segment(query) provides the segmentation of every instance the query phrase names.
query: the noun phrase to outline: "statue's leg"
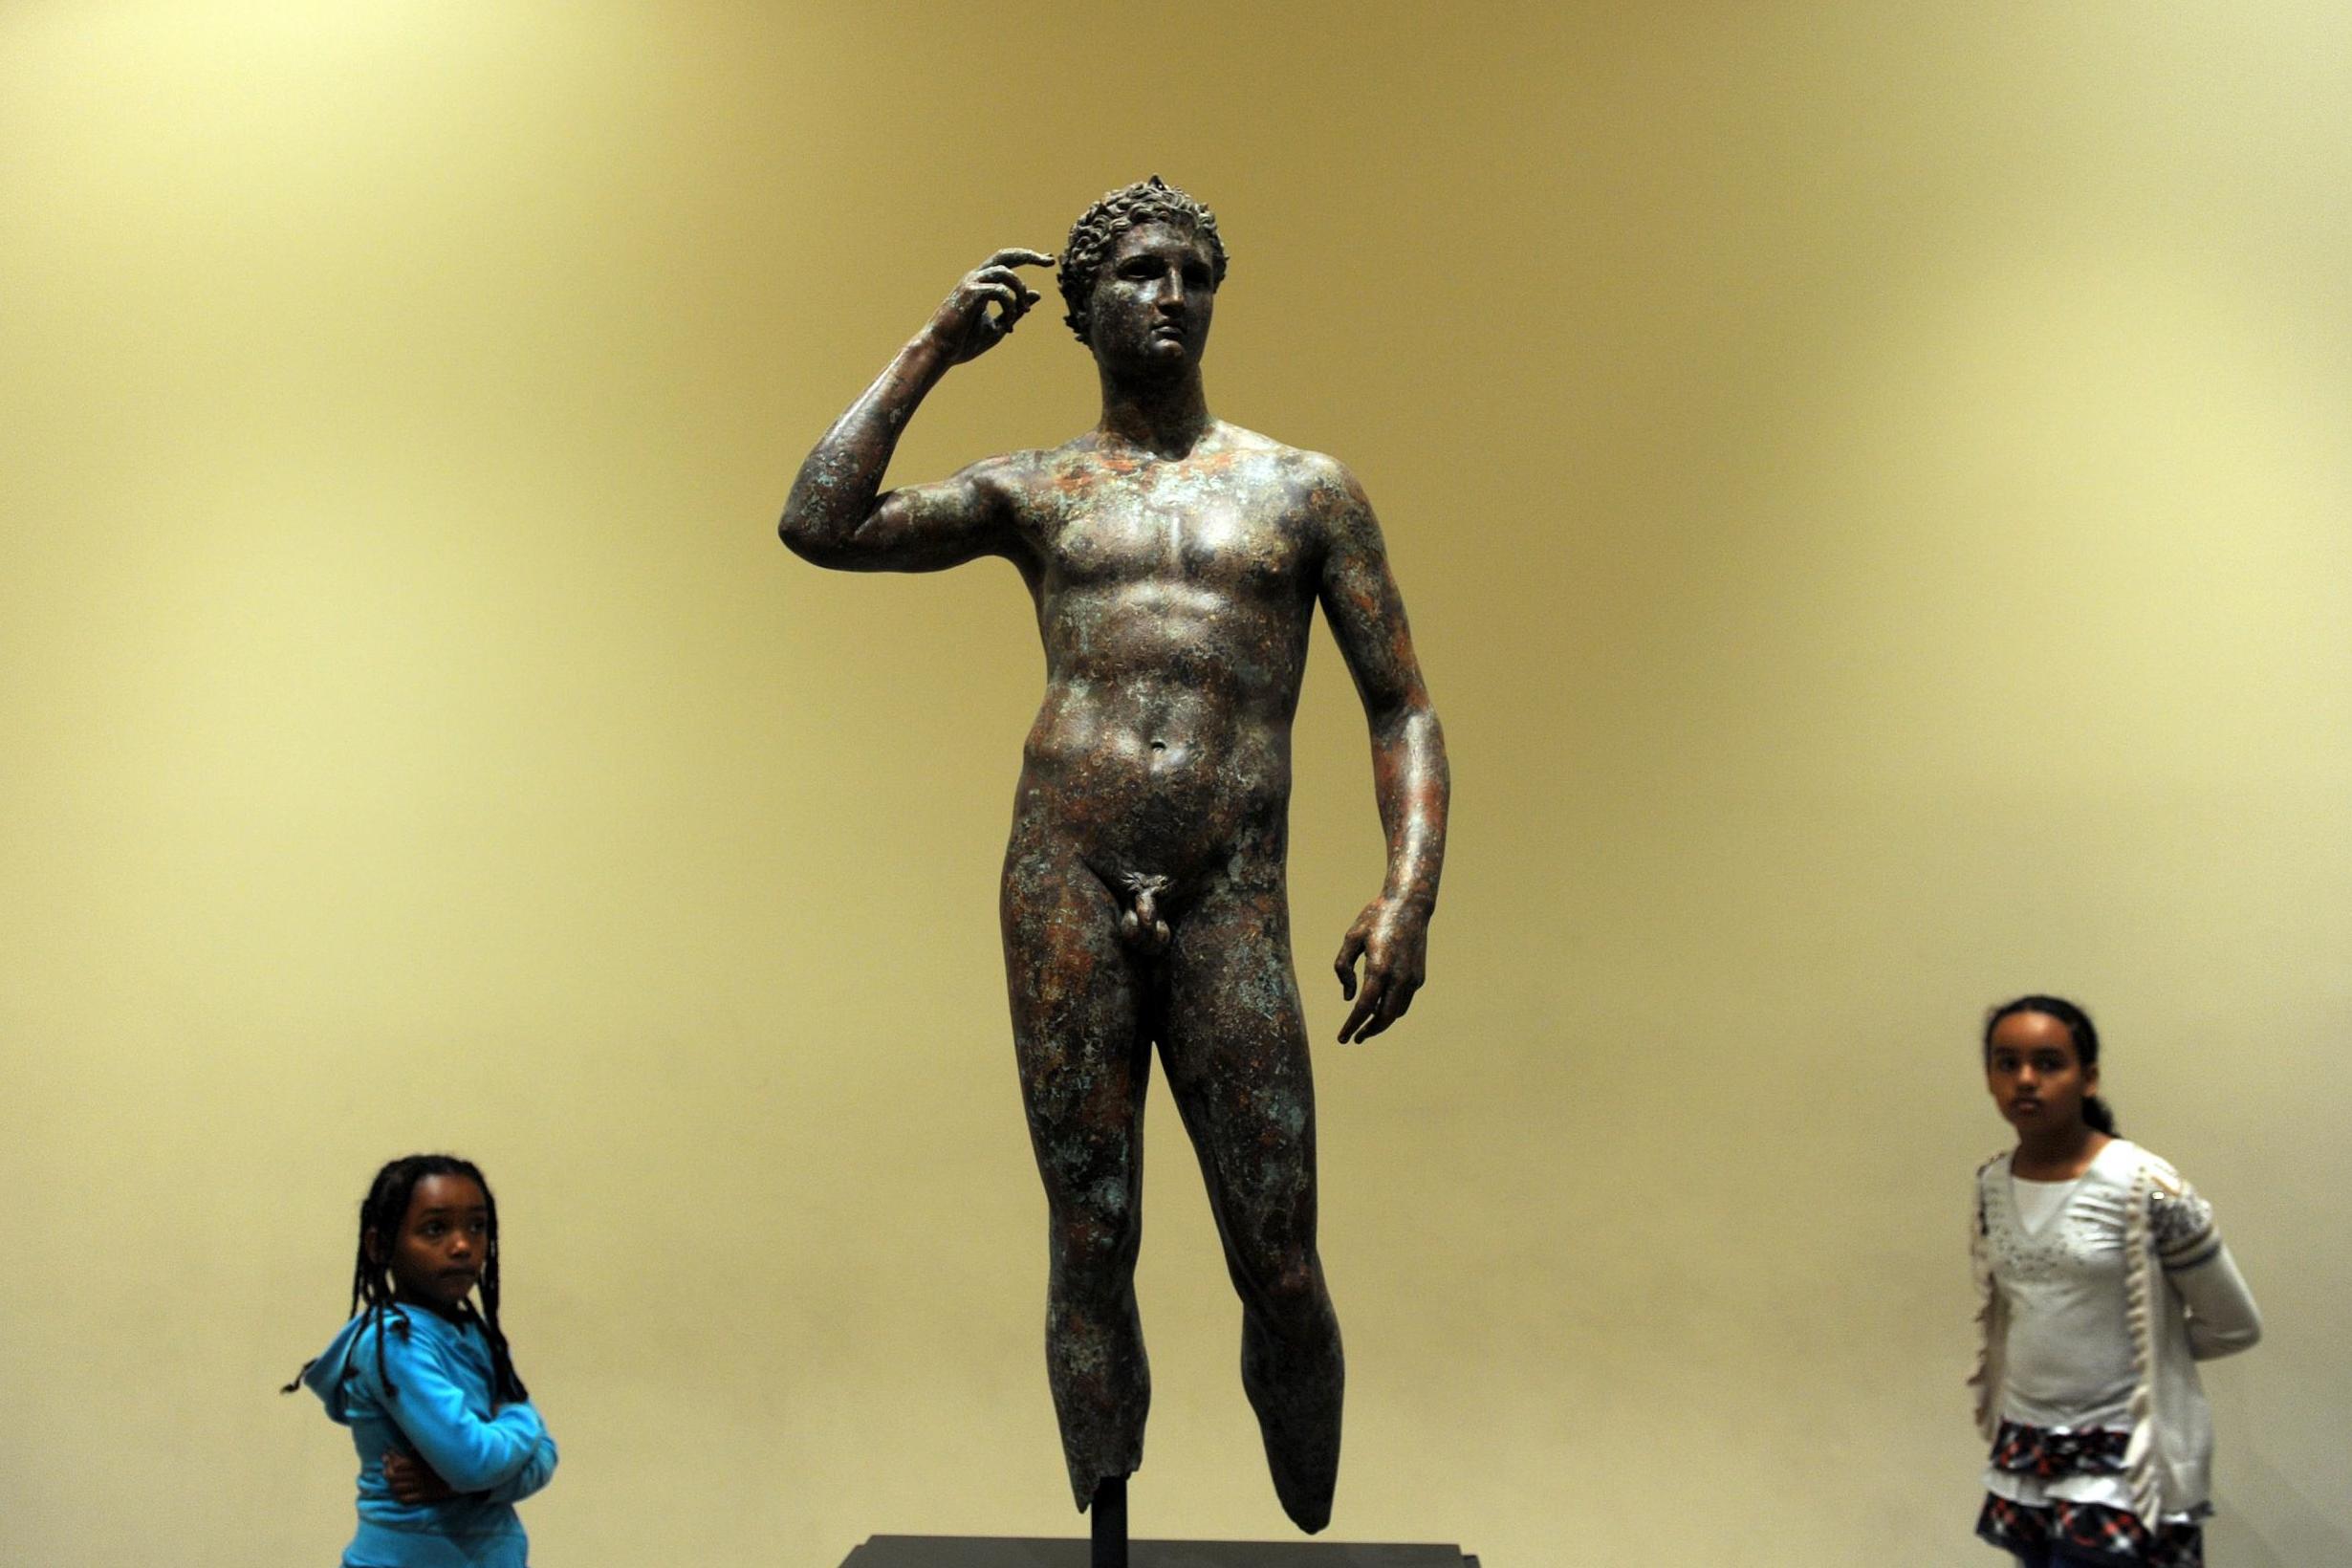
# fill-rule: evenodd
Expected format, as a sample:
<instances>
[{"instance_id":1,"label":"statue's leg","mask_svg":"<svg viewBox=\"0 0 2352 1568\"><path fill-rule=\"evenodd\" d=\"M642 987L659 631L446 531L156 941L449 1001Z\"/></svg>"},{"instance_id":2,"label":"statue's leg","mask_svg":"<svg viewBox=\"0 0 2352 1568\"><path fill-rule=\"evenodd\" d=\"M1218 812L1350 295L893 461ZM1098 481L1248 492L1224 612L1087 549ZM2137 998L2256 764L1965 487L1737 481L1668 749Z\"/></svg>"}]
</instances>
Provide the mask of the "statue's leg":
<instances>
[{"instance_id":1,"label":"statue's leg","mask_svg":"<svg viewBox=\"0 0 2352 1568\"><path fill-rule=\"evenodd\" d=\"M1231 1275L1243 1306L1242 1378L1261 1428L1277 1494L1293 1521L1311 1533L1327 1524L1338 1466L1343 1377L1340 1339L1317 1252L1314 1100L1307 1038L1291 958L1281 865L1243 860L1209 886L1174 928L1162 1050L1171 1087L1200 1160Z\"/></svg>"},{"instance_id":2,"label":"statue's leg","mask_svg":"<svg viewBox=\"0 0 2352 1568\"><path fill-rule=\"evenodd\" d=\"M1148 1371L1133 1288L1141 1224L1142 1112L1149 1071L1148 1040L1141 1031L1138 977L1117 933L1121 908L1093 871L1070 853L1032 834L1017 838L1006 861L1002 915L1011 1010L1030 1134L1049 1204L1050 1277L1046 1340L1050 1382L1076 1502L1084 1511L1103 1479L1123 1478L1139 1468L1149 1395Z\"/></svg>"}]
</instances>

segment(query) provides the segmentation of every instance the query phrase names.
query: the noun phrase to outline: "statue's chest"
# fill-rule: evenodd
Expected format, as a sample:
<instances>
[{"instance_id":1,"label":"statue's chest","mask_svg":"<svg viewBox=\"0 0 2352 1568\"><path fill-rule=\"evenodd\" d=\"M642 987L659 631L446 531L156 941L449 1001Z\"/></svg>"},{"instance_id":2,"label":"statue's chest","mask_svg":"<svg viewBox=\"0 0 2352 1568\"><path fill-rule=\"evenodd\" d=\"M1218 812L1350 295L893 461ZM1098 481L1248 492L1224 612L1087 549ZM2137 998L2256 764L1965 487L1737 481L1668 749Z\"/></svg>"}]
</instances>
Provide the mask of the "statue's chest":
<instances>
[{"instance_id":1,"label":"statue's chest","mask_svg":"<svg viewBox=\"0 0 2352 1568\"><path fill-rule=\"evenodd\" d=\"M1265 593L1300 580L1307 553L1301 530L1277 505L1253 505L1251 498L1215 485L1175 482L1120 488L1072 506L1051 523L1041 543L1052 575L1067 587L1169 579Z\"/></svg>"}]
</instances>

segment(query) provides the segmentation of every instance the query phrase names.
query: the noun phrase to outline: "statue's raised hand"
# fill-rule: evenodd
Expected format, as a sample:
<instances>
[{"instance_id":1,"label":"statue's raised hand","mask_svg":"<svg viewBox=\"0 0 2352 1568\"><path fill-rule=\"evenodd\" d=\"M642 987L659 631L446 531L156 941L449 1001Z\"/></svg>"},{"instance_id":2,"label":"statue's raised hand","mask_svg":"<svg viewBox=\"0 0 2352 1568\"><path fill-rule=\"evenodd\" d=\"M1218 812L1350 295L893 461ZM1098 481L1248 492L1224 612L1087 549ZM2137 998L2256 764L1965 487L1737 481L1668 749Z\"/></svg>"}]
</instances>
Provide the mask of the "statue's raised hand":
<instances>
[{"instance_id":1,"label":"statue's raised hand","mask_svg":"<svg viewBox=\"0 0 2352 1568\"><path fill-rule=\"evenodd\" d=\"M1021 266L1052 266L1056 258L1050 254L1023 248L1007 248L964 277L938 309L926 330L947 356L948 365L963 364L994 347L1041 298L1013 269Z\"/></svg>"}]
</instances>

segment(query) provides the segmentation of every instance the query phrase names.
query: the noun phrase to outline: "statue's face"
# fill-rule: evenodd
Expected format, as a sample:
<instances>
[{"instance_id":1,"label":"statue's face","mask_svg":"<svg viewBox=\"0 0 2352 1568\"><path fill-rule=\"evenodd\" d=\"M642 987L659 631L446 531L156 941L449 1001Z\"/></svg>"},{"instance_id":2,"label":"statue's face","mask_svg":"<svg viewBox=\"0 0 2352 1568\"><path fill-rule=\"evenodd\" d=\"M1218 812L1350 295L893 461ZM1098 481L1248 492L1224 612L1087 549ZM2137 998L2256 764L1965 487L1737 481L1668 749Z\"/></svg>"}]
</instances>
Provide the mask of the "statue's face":
<instances>
[{"instance_id":1,"label":"statue's face","mask_svg":"<svg viewBox=\"0 0 2352 1568\"><path fill-rule=\"evenodd\" d=\"M1106 370L1150 375L1165 374L1197 363L1206 347L1214 306L1213 258L1206 243L1187 228L1149 222L1122 232L1099 272L1088 306L1089 346Z\"/></svg>"}]
</instances>

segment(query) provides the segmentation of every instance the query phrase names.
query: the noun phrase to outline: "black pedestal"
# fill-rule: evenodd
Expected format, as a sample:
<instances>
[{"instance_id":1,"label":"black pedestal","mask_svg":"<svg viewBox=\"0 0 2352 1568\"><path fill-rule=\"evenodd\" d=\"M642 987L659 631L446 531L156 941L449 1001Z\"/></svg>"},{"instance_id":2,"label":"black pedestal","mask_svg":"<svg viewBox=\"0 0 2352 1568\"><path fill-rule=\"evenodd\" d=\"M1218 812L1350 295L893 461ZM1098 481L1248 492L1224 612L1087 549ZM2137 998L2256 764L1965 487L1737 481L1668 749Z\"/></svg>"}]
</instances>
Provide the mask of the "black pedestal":
<instances>
[{"instance_id":1,"label":"black pedestal","mask_svg":"<svg viewBox=\"0 0 2352 1568\"><path fill-rule=\"evenodd\" d=\"M1134 1540L1129 1544L1131 1568L1478 1568L1478 1560L1454 1546L1322 1542L1280 1542ZM852 1551L840 1568L1087 1568L1090 1547L1085 1539L876 1535Z\"/></svg>"}]
</instances>

